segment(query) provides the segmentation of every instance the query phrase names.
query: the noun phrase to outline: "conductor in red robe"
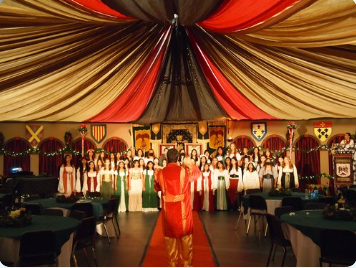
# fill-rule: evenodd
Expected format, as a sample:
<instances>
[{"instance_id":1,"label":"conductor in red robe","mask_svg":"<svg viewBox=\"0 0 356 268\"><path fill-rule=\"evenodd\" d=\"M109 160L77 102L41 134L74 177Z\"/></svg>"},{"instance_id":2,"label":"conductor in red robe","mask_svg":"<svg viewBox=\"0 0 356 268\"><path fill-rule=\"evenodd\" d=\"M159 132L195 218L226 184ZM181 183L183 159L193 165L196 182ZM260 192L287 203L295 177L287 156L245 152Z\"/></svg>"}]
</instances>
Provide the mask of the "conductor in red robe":
<instances>
[{"instance_id":1,"label":"conductor in red robe","mask_svg":"<svg viewBox=\"0 0 356 268\"><path fill-rule=\"evenodd\" d=\"M184 159L184 167L178 165L179 152L175 149L170 149L167 154L168 166L158 171L158 172L155 178L155 191L162 191L163 232L164 232L166 248L169 264L171 266L177 266L180 259L184 267L191 266L193 254L193 244L192 240L193 228L192 209L190 199L190 182L199 178L200 172L198 168L194 165L189 157Z\"/></svg>"}]
</instances>

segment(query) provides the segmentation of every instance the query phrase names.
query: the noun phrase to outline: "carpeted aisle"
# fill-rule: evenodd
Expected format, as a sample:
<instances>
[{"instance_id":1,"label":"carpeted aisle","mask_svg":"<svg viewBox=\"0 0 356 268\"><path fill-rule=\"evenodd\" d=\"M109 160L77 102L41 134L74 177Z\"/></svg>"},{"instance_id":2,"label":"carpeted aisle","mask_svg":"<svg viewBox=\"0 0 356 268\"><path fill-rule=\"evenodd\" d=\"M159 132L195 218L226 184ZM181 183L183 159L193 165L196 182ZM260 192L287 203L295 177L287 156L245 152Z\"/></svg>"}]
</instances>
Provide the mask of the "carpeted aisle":
<instances>
[{"instance_id":1,"label":"carpeted aisle","mask_svg":"<svg viewBox=\"0 0 356 268\"><path fill-rule=\"evenodd\" d=\"M194 231L193 236L193 259L192 266L197 267L214 267L215 265L212 254L206 234L202 223L197 212L193 212ZM152 236L151 241L144 260L142 264L143 267L154 267L152 266L161 267L168 266L167 258L166 256L165 245L162 227L162 212L158 219Z\"/></svg>"}]
</instances>

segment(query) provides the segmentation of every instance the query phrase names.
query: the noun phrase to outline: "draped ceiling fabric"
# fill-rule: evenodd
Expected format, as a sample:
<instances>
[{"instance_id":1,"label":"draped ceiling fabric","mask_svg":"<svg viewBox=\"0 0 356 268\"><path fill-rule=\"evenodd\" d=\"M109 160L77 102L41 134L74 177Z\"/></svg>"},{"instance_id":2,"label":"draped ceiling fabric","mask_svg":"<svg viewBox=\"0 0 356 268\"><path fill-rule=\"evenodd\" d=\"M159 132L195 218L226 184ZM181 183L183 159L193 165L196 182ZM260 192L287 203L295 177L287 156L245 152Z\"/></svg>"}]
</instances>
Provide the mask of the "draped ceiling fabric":
<instances>
[{"instance_id":1,"label":"draped ceiling fabric","mask_svg":"<svg viewBox=\"0 0 356 268\"><path fill-rule=\"evenodd\" d=\"M195 121L228 118L236 120L336 118L354 118L356 113L356 6L352 0L208 0L204 1L182 0L4 0L0 5L0 121L136 122L145 124L167 121ZM178 14L178 21L172 21L174 14Z\"/></svg>"}]
</instances>

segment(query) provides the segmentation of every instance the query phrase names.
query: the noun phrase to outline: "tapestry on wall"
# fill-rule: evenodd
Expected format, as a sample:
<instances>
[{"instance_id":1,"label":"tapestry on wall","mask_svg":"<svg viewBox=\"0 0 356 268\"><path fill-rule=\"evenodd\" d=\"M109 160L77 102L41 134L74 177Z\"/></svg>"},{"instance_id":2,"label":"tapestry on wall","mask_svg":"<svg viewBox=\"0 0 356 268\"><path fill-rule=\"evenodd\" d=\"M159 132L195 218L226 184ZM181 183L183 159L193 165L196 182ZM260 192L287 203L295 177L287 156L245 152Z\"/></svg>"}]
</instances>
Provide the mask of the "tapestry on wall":
<instances>
[{"instance_id":1,"label":"tapestry on wall","mask_svg":"<svg viewBox=\"0 0 356 268\"><path fill-rule=\"evenodd\" d=\"M107 134L107 128L106 124L92 124L91 127L91 135L95 142L100 143L104 140Z\"/></svg>"},{"instance_id":2,"label":"tapestry on wall","mask_svg":"<svg viewBox=\"0 0 356 268\"><path fill-rule=\"evenodd\" d=\"M226 142L226 126L209 126L209 136L210 140L208 144L209 150L215 150L219 147L223 147L224 149Z\"/></svg>"},{"instance_id":3,"label":"tapestry on wall","mask_svg":"<svg viewBox=\"0 0 356 268\"><path fill-rule=\"evenodd\" d=\"M43 137L44 133L44 127L39 125L26 125L26 135L25 133L26 138L29 142L33 148L37 147Z\"/></svg>"},{"instance_id":4,"label":"tapestry on wall","mask_svg":"<svg viewBox=\"0 0 356 268\"><path fill-rule=\"evenodd\" d=\"M323 142L329 138L331 134L332 130L332 125L331 121L317 121L319 122L314 122L314 133L317 138L321 141Z\"/></svg>"},{"instance_id":5,"label":"tapestry on wall","mask_svg":"<svg viewBox=\"0 0 356 268\"><path fill-rule=\"evenodd\" d=\"M251 123L251 134L255 140L256 139L258 141L262 141L265 136L266 136L267 132L267 123L263 122L254 122L256 123Z\"/></svg>"},{"instance_id":6,"label":"tapestry on wall","mask_svg":"<svg viewBox=\"0 0 356 268\"><path fill-rule=\"evenodd\" d=\"M172 143L177 145L176 149L178 150L185 149L185 144L190 143L196 143L197 137L197 127L195 123L193 124L163 124L163 143Z\"/></svg>"},{"instance_id":7,"label":"tapestry on wall","mask_svg":"<svg viewBox=\"0 0 356 268\"><path fill-rule=\"evenodd\" d=\"M150 145L151 133L150 126L141 126L139 127L133 127L134 146L135 150L141 149L144 153L148 151L150 149Z\"/></svg>"},{"instance_id":8,"label":"tapestry on wall","mask_svg":"<svg viewBox=\"0 0 356 268\"><path fill-rule=\"evenodd\" d=\"M151 139L154 140L161 140L162 138L161 124L152 124L151 127Z\"/></svg>"}]
</instances>

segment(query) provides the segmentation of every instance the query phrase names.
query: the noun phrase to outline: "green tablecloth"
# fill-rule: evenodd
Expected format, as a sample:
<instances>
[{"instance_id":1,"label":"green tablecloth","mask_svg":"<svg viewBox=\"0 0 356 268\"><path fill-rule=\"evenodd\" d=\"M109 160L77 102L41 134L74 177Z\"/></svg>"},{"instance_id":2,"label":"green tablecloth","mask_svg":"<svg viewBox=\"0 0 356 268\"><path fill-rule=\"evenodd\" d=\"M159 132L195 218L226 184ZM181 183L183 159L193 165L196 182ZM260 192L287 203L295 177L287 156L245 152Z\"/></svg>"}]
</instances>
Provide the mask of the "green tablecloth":
<instances>
[{"instance_id":1,"label":"green tablecloth","mask_svg":"<svg viewBox=\"0 0 356 268\"><path fill-rule=\"evenodd\" d=\"M318 199L310 199L310 196L307 200L305 197L305 194L303 193L292 193L292 197L300 197L302 200L304 205L308 203L318 202ZM261 196L265 198L265 200L281 200L285 197L279 196L270 196L269 193L255 193L252 195L257 195ZM242 204L244 208L246 214L249 207L249 196L251 195L244 195L242 199ZM324 197L321 195L319 195L319 197Z\"/></svg>"},{"instance_id":2,"label":"green tablecloth","mask_svg":"<svg viewBox=\"0 0 356 268\"><path fill-rule=\"evenodd\" d=\"M58 203L55 198L49 198L45 199L40 199L32 200L24 203L40 203L43 207L44 208L53 208L57 207L66 209L70 210L75 203ZM92 201L91 202L93 206L93 213L94 217L98 218L103 212L103 210L106 206L109 200L103 199L99 200Z\"/></svg>"},{"instance_id":3,"label":"green tablecloth","mask_svg":"<svg viewBox=\"0 0 356 268\"><path fill-rule=\"evenodd\" d=\"M285 214L281 216L281 221L290 225L294 227L313 240L314 243L320 246L320 233L322 229L330 229L347 230L355 232L356 230L356 221L345 221L326 219L322 214L322 212L318 211L298 211L293 215Z\"/></svg>"},{"instance_id":4,"label":"green tablecloth","mask_svg":"<svg viewBox=\"0 0 356 268\"><path fill-rule=\"evenodd\" d=\"M13 239L20 240L23 233L28 232L48 230L52 230L55 233L57 246L57 252L59 255L60 250L64 243L66 243L69 239L71 234L79 227L80 221L72 218L55 216L44 216L32 215L32 224L27 226L18 228L14 227L8 228L0 228L0 237L4 237Z\"/></svg>"}]
</instances>

